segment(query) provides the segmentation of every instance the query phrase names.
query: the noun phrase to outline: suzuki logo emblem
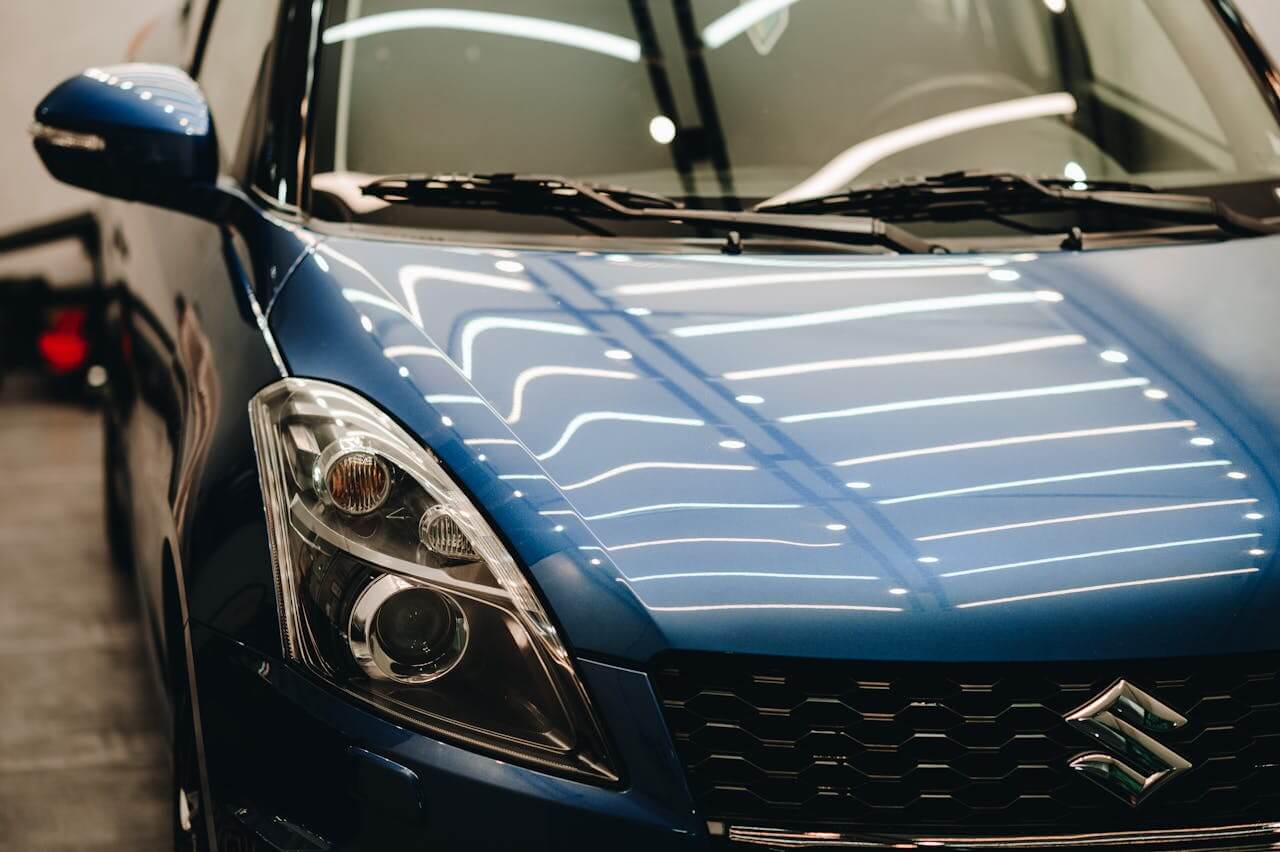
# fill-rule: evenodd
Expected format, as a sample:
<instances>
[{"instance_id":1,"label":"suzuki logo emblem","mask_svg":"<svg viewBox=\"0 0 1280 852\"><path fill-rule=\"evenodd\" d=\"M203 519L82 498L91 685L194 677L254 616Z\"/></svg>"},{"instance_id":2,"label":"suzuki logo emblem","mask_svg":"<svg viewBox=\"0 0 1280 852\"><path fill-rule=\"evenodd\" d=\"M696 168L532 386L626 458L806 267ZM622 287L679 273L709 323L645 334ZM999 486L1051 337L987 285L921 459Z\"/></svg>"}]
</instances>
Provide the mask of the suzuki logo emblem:
<instances>
[{"instance_id":1,"label":"suzuki logo emblem","mask_svg":"<svg viewBox=\"0 0 1280 852\"><path fill-rule=\"evenodd\" d=\"M1138 806L1159 787L1191 767L1191 763L1159 742L1155 737L1184 726L1188 720L1153 697L1122 679L1101 695L1065 718L1071 725L1099 743L1107 752L1093 752L1079 755L1070 761L1070 767L1094 781L1132 806Z\"/></svg>"}]
</instances>

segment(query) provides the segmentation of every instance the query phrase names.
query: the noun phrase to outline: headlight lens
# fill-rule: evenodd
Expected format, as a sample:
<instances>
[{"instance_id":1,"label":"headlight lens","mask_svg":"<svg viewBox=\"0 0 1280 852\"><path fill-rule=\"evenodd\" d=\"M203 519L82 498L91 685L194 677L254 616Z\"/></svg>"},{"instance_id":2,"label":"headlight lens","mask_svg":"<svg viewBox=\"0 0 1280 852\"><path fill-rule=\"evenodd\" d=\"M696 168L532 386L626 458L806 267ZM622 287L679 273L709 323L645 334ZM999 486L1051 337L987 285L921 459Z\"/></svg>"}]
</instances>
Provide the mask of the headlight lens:
<instances>
[{"instance_id":1,"label":"headlight lens","mask_svg":"<svg viewBox=\"0 0 1280 852\"><path fill-rule=\"evenodd\" d=\"M440 737L554 771L608 781L617 780L599 727L567 653L534 592L501 541L432 455L370 402L347 389L312 380L286 379L263 390L250 402L250 415L264 495L286 655L355 697Z\"/></svg>"}]
</instances>

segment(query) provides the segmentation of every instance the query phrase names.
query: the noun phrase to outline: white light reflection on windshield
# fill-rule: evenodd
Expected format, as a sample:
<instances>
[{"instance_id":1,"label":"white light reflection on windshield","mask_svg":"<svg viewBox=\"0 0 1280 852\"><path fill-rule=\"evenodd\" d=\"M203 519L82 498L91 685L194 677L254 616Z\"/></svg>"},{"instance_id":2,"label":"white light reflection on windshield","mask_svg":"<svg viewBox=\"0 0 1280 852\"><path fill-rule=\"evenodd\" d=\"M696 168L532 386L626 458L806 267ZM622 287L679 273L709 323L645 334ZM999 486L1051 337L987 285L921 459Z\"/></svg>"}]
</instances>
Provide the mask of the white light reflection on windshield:
<instances>
[{"instance_id":1,"label":"white light reflection on windshield","mask_svg":"<svg viewBox=\"0 0 1280 852\"><path fill-rule=\"evenodd\" d=\"M323 44L332 44L385 33L414 29L449 29L509 36L548 42L595 52L633 63L640 61L642 54L640 44L633 39L577 25L527 16L459 9L434 8L390 12L368 16L326 28L322 35Z\"/></svg>"}]
</instances>

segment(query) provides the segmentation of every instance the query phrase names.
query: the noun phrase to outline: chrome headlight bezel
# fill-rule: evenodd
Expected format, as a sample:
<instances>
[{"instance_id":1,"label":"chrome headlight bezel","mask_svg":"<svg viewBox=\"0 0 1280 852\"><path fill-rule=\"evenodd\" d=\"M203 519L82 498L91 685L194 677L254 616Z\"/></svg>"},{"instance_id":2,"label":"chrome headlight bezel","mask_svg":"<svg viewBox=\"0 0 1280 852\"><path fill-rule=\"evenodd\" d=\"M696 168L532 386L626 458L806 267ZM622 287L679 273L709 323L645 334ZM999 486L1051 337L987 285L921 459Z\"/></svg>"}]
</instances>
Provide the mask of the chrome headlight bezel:
<instances>
[{"instance_id":1,"label":"chrome headlight bezel","mask_svg":"<svg viewBox=\"0 0 1280 852\"><path fill-rule=\"evenodd\" d=\"M551 619L508 548L440 461L383 411L350 389L318 380L286 378L265 388L250 401L249 411L268 528L282 641L286 657L332 686L387 715L436 737L524 764L597 783L615 784L620 778L584 686ZM450 637L453 659L432 660L419 667L392 664L373 635L376 611L391 596L415 588L437 592L462 634ZM365 515L348 515L326 500L325 474L343 452L369 453L388 468L393 480L382 505ZM444 515L479 557L471 563L432 552L418 539L426 524Z\"/></svg>"}]
</instances>

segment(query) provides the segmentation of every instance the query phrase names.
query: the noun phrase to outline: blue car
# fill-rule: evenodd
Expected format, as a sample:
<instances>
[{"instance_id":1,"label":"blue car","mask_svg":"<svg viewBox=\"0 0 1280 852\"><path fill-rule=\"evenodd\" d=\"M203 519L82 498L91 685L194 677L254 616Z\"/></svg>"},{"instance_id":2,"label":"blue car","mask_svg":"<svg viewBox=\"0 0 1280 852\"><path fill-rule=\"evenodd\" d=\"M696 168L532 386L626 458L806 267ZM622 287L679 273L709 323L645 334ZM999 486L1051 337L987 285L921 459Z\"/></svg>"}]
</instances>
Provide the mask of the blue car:
<instances>
[{"instance_id":1,"label":"blue car","mask_svg":"<svg viewBox=\"0 0 1280 852\"><path fill-rule=\"evenodd\" d=\"M130 64L94 67L56 87L35 110L34 145L54 177L109 197L99 213L108 284L105 428L108 518L114 551L136 578L174 733L173 823L177 848L208 850L1271 849L1280 843L1280 579L1275 558L1280 467L1280 77L1228 0L456 0L442 8L405 0L211 0L189 3L141 37Z\"/></svg>"}]
</instances>

